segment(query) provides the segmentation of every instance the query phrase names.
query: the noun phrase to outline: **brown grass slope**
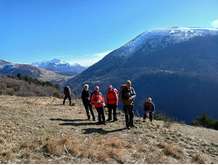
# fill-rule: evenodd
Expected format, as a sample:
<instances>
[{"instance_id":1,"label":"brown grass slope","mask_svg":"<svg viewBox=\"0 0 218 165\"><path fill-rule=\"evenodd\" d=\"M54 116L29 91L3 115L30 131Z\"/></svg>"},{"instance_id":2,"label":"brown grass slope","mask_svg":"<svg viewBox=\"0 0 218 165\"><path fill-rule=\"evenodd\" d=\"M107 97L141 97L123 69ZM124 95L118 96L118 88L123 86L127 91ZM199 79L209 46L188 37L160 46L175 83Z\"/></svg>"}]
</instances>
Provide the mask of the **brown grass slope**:
<instances>
[{"instance_id":1,"label":"brown grass slope","mask_svg":"<svg viewBox=\"0 0 218 165\"><path fill-rule=\"evenodd\" d=\"M61 94L59 90L53 86L43 85L36 84L32 82L29 82L12 77L1 76L0 79L0 95L7 95L26 96L60 96Z\"/></svg>"},{"instance_id":2,"label":"brown grass slope","mask_svg":"<svg viewBox=\"0 0 218 165\"><path fill-rule=\"evenodd\" d=\"M138 128L127 130L124 127L124 117L122 113L118 114L119 121L115 123L108 123L104 126L95 125L94 122L85 120L86 116L82 106L80 100L75 100L76 106L61 106L62 100L51 97L27 97L5 96L0 96L0 163L218 163L218 132L216 131L203 128L189 126L176 123L165 123L161 121L156 121L152 124L148 122L143 123L138 117L135 122Z\"/></svg>"}]
</instances>

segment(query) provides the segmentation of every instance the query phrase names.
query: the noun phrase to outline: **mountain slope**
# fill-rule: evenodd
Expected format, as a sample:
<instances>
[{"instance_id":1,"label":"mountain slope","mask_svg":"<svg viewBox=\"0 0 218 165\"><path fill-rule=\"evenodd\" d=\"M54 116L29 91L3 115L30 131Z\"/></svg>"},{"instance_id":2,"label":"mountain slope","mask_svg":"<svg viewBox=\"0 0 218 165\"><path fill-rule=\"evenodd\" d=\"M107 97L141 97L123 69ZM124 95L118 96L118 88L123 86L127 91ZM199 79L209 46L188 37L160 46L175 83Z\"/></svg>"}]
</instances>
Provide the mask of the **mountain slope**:
<instances>
[{"instance_id":1,"label":"mountain slope","mask_svg":"<svg viewBox=\"0 0 218 165\"><path fill-rule=\"evenodd\" d=\"M0 95L7 95L26 96L53 96L60 97L61 95L61 93L54 85L46 83L47 82L41 82L37 81L37 83L34 79L31 81L25 81L25 79L21 79L9 77L1 76L0 79Z\"/></svg>"},{"instance_id":2,"label":"mountain slope","mask_svg":"<svg viewBox=\"0 0 218 165\"><path fill-rule=\"evenodd\" d=\"M55 71L54 72L66 75L73 76L78 74L85 70L86 68L78 64L71 65L71 64L64 62L58 59L54 59L49 61L38 63L33 63L33 65L38 67L46 69L51 71Z\"/></svg>"},{"instance_id":3,"label":"mountain slope","mask_svg":"<svg viewBox=\"0 0 218 165\"><path fill-rule=\"evenodd\" d=\"M61 105L62 100L51 97L22 97L0 96L0 163L63 163L61 164L71 163L156 163L218 163L218 132L213 130L197 127L190 126L183 124L165 122L155 120L152 125L149 121L143 123L139 118L135 118L135 123L138 128L127 130L124 126L124 116L121 112L118 115L119 122L108 123L105 125L96 125L95 122L86 120L86 115L80 100L74 100L76 105L71 107Z\"/></svg>"},{"instance_id":4,"label":"mountain slope","mask_svg":"<svg viewBox=\"0 0 218 165\"><path fill-rule=\"evenodd\" d=\"M205 112L213 117L218 118L218 114L215 110L218 105L217 101L218 97L217 91L218 87L218 46L218 29L185 28L170 28L172 29L156 30L143 33L128 43L116 50L112 52L96 64L89 68L81 74L68 81L78 94L82 84L86 82L91 84L92 87L97 84L102 86L104 91L109 84L113 84L117 88L128 79L132 80L136 89L137 95L136 110L139 115L142 111L142 105L144 98L151 95L156 103L157 110L167 114L175 118L189 122L198 115Z\"/></svg>"},{"instance_id":5,"label":"mountain slope","mask_svg":"<svg viewBox=\"0 0 218 165\"><path fill-rule=\"evenodd\" d=\"M55 72L40 68L31 65L25 64L16 64L8 62L1 60L0 63L0 75L4 75L17 76L17 74L20 74L24 76L28 76L34 78L36 78L43 81L49 81L53 83L61 84L68 79L72 77L68 76L66 76L56 73Z\"/></svg>"}]
</instances>

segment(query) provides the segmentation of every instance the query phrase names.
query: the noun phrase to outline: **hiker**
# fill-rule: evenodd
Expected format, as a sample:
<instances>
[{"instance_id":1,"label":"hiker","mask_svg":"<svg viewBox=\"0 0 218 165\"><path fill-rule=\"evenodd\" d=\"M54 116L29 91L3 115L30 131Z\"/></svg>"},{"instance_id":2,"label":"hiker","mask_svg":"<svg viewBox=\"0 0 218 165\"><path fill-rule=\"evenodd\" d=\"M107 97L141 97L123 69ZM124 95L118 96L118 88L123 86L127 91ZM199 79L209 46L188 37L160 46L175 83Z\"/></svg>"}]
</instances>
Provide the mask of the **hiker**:
<instances>
[{"instance_id":1,"label":"hiker","mask_svg":"<svg viewBox=\"0 0 218 165\"><path fill-rule=\"evenodd\" d=\"M65 86L64 89L64 93L65 97L64 95L63 105L65 105L66 98L67 99L69 99L69 104L71 107L71 90L69 86Z\"/></svg>"},{"instance_id":2,"label":"hiker","mask_svg":"<svg viewBox=\"0 0 218 165\"><path fill-rule=\"evenodd\" d=\"M96 86L91 98L91 104L94 105L98 113L98 123L96 124L105 124L105 120L104 109L105 103L104 98L100 91L99 86Z\"/></svg>"},{"instance_id":3,"label":"hiker","mask_svg":"<svg viewBox=\"0 0 218 165\"><path fill-rule=\"evenodd\" d=\"M95 121L95 117L94 113L92 109L91 100L91 95L89 91L89 85L87 84L86 83L83 87L83 88L82 92L81 97L84 107L85 108L88 119L89 120L90 120L90 116L89 112L90 112L92 116L92 120Z\"/></svg>"},{"instance_id":4,"label":"hiker","mask_svg":"<svg viewBox=\"0 0 218 165\"><path fill-rule=\"evenodd\" d=\"M145 114L144 112L143 122L145 122L145 120L148 116L150 120L151 123L153 119L153 113L155 109L155 106L153 102L151 97L148 97L145 102L144 104L144 108Z\"/></svg>"},{"instance_id":5,"label":"hiker","mask_svg":"<svg viewBox=\"0 0 218 165\"><path fill-rule=\"evenodd\" d=\"M133 87L132 88L132 84L130 80L129 80L125 83L127 84L122 85L121 90L121 97L123 104L123 109L125 114L125 118L127 130L128 129L131 127L135 127L137 126L134 126L133 121L134 114L133 112L134 102L136 95L136 93Z\"/></svg>"},{"instance_id":6,"label":"hiker","mask_svg":"<svg viewBox=\"0 0 218 165\"><path fill-rule=\"evenodd\" d=\"M107 121L111 121L112 119L112 111L113 113L113 121L117 121L117 117L116 112L118 104L118 90L112 87L114 86L110 85L107 92L106 96L106 100L108 111L108 117Z\"/></svg>"}]
</instances>

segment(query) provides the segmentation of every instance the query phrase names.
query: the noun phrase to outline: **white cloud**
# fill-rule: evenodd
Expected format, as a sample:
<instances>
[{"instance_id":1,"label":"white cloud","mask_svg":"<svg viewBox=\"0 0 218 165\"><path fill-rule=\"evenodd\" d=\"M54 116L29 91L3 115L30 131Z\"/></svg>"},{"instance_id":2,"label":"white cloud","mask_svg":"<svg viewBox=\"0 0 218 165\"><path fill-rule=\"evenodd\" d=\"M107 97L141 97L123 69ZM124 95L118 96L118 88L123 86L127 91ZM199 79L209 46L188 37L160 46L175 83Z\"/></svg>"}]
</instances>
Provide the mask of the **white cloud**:
<instances>
[{"instance_id":1,"label":"white cloud","mask_svg":"<svg viewBox=\"0 0 218 165\"><path fill-rule=\"evenodd\" d=\"M85 66L90 66L94 64L100 60L112 51L103 51L105 52L100 52L92 54L86 55L79 57L71 59L73 60L67 61L72 64L73 64L77 63L82 65Z\"/></svg>"},{"instance_id":2,"label":"white cloud","mask_svg":"<svg viewBox=\"0 0 218 165\"><path fill-rule=\"evenodd\" d=\"M218 19L217 19L213 21L212 20L211 26L215 28L218 28Z\"/></svg>"}]
</instances>

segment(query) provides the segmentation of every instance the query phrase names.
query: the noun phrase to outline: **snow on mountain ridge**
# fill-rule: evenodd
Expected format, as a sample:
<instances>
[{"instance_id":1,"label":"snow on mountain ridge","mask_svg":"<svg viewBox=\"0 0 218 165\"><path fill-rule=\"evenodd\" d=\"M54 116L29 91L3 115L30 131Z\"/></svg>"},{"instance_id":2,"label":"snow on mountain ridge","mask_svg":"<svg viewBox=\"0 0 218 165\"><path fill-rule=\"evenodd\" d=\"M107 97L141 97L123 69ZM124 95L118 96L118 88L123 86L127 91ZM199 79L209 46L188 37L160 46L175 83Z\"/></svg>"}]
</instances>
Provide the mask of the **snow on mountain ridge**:
<instances>
[{"instance_id":1,"label":"snow on mountain ridge","mask_svg":"<svg viewBox=\"0 0 218 165\"><path fill-rule=\"evenodd\" d=\"M182 42L187 41L195 37L200 37L210 35L218 35L218 29L216 28L194 28L176 27L172 27L174 28L164 29L158 29L147 31L141 34L129 42L125 44L122 48L123 52L119 52L120 57L121 56L129 56L133 53L141 48L146 44L148 44L152 50L159 47L162 48L171 44L174 44Z\"/></svg>"},{"instance_id":2,"label":"snow on mountain ridge","mask_svg":"<svg viewBox=\"0 0 218 165\"><path fill-rule=\"evenodd\" d=\"M71 64L59 59L53 59L49 61L40 62L36 63L33 63L33 65L38 67L53 71L59 73L69 75L74 75L80 73L84 70L87 69L79 64Z\"/></svg>"},{"instance_id":3,"label":"snow on mountain ridge","mask_svg":"<svg viewBox=\"0 0 218 165\"><path fill-rule=\"evenodd\" d=\"M56 65L61 65L74 66L72 67L76 66L74 67L80 66L81 66L81 65L77 63L73 63L73 64L67 62L63 60L57 59L56 58L49 61L47 61L37 62L33 63L34 66L36 66L40 67L40 64L42 66L43 65L47 65L51 64Z\"/></svg>"}]
</instances>

